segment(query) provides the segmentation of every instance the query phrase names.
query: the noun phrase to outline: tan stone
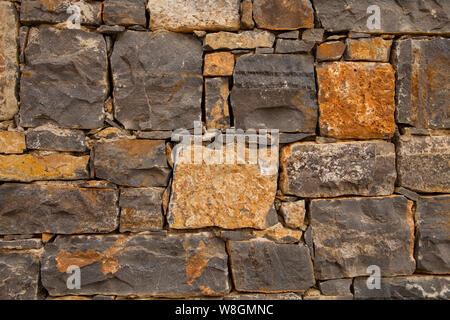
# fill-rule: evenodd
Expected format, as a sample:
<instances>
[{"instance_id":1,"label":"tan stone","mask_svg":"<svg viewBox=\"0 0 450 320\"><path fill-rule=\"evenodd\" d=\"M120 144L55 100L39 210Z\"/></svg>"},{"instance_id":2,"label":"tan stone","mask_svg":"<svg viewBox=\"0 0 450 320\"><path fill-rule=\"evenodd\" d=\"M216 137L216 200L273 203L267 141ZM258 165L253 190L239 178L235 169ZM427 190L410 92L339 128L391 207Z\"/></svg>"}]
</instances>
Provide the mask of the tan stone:
<instances>
[{"instance_id":1,"label":"tan stone","mask_svg":"<svg viewBox=\"0 0 450 320\"><path fill-rule=\"evenodd\" d=\"M64 154L49 154L45 155L35 154L26 154L22 155L12 155L0 156L0 181L16 181L29 182L39 180L71 180L84 179L88 178L87 166L89 160L89 156L75 156Z\"/></svg>"},{"instance_id":2,"label":"tan stone","mask_svg":"<svg viewBox=\"0 0 450 320\"><path fill-rule=\"evenodd\" d=\"M42 233L42 242L45 243L49 242L55 235L56 234L48 233Z\"/></svg>"},{"instance_id":3,"label":"tan stone","mask_svg":"<svg viewBox=\"0 0 450 320\"><path fill-rule=\"evenodd\" d=\"M278 243L292 243L300 241L302 235L302 231L294 230L285 227L280 223L278 223L272 226L265 230L259 230L253 231L253 234L258 237L262 237L274 241Z\"/></svg>"},{"instance_id":4,"label":"tan stone","mask_svg":"<svg viewBox=\"0 0 450 320\"><path fill-rule=\"evenodd\" d=\"M239 33L221 32L215 33L211 33L207 34L204 40L204 47L208 49L214 50L225 49L231 50L238 49L252 49L260 47L272 47L275 40L275 35L269 32L265 31L257 30L259 31L244 31Z\"/></svg>"},{"instance_id":5,"label":"tan stone","mask_svg":"<svg viewBox=\"0 0 450 320\"><path fill-rule=\"evenodd\" d=\"M347 45L346 60L361 60L381 62L389 62L390 53L390 49L392 44L392 40L385 40L379 37L374 38L350 39L347 40Z\"/></svg>"},{"instance_id":6,"label":"tan stone","mask_svg":"<svg viewBox=\"0 0 450 320\"><path fill-rule=\"evenodd\" d=\"M205 55L204 68L203 76L230 76L233 74L235 59L233 54L229 52L218 52L216 53L210 53Z\"/></svg>"},{"instance_id":7,"label":"tan stone","mask_svg":"<svg viewBox=\"0 0 450 320\"><path fill-rule=\"evenodd\" d=\"M395 94L395 72L390 64L363 62L335 62L320 65L317 69L319 87L320 129L321 135L341 139L364 139L391 138L395 130L395 122L394 118L395 106L394 98Z\"/></svg>"},{"instance_id":8,"label":"tan stone","mask_svg":"<svg viewBox=\"0 0 450 320\"><path fill-rule=\"evenodd\" d=\"M300 201L286 202L282 202L280 208L280 212L284 220L286 226L291 228L302 229L306 228L305 223L304 225L306 212L305 205L305 200L298 200Z\"/></svg>"},{"instance_id":9,"label":"tan stone","mask_svg":"<svg viewBox=\"0 0 450 320\"><path fill-rule=\"evenodd\" d=\"M255 21L258 27L260 28L272 30L293 30L301 28L314 28L314 12L310 0L253 0L253 12Z\"/></svg>"},{"instance_id":10,"label":"tan stone","mask_svg":"<svg viewBox=\"0 0 450 320\"><path fill-rule=\"evenodd\" d=\"M22 153L26 148L25 138L24 134L19 132L3 131L4 132L0 132L0 153L10 154L17 153Z\"/></svg>"},{"instance_id":11,"label":"tan stone","mask_svg":"<svg viewBox=\"0 0 450 320\"><path fill-rule=\"evenodd\" d=\"M244 29L253 29L254 27L253 15L252 8L253 8L252 4L252 0L243 0L241 3L240 7L241 15L241 28Z\"/></svg>"},{"instance_id":12,"label":"tan stone","mask_svg":"<svg viewBox=\"0 0 450 320\"><path fill-rule=\"evenodd\" d=\"M230 127L230 116L228 100L230 92L229 87L229 83L228 78L219 77L221 78L205 78L205 120L207 129L221 129Z\"/></svg>"},{"instance_id":13,"label":"tan stone","mask_svg":"<svg viewBox=\"0 0 450 320\"><path fill-rule=\"evenodd\" d=\"M324 61L339 60L342 56L344 53L346 47L344 43L340 41L332 41L330 42L326 42L319 45L316 52L316 56L318 61Z\"/></svg>"}]
</instances>

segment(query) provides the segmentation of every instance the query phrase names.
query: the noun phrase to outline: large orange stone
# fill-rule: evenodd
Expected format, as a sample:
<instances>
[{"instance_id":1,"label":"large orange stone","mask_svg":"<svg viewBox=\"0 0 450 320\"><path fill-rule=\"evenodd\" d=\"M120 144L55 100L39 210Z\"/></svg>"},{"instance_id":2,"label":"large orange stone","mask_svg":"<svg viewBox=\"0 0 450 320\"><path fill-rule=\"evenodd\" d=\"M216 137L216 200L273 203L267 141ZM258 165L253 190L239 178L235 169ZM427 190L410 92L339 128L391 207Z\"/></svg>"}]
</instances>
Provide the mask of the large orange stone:
<instances>
[{"instance_id":1,"label":"large orange stone","mask_svg":"<svg viewBox=\"0 0 450 320\"><path fill-rule=\"evenodd\" d=\"M317 67L317 72L319 87L320 129L321 135L342 139L386 139L393 136L395 129L395 122L394 118L395 106L394 98L395 94L395 72L390 64L382 63L358 62L335 62L322 64Z\"/></svg>"},{"instance_id":2,"label":"large orange stone","mask_svg":"<svg viewBox=\"0 0 450 320\"><path fill-rule=\"evenodd\" d=\"M235 59L233 54L229 52L219 52L215 53L206 54L205 58L204 67L204 71L203 76L230 76L233 74Z\"/></svg>"},{"instance_id":3,"label":"large orange stone","mask_svg":"<svg viewBox=\"0 0 450 320\"><path fill-rule=\"evenodd\" d=\"M16 153L21 153L26 149L25 136L24 134L19 132L3 131L4 132L0 132L0 154L3 153L7 154Z\"/></svg>"}]
</instances>

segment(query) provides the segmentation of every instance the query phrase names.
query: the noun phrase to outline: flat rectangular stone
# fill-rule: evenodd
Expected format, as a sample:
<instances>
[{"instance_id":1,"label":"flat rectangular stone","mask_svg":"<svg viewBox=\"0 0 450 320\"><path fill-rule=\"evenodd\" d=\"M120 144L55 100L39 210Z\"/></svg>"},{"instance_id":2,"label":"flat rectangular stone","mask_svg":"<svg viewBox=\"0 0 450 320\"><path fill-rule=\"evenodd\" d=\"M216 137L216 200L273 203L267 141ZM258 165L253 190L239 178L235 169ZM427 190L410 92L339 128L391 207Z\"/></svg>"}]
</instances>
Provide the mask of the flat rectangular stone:
<instances>
[{"instance_id":1,"label":"flat rectangular stone","mask_svg":"<svg viewBox=\"0 0 450 320\"><path fill-rule=\"evenodd\" d=\"M282 53L280 54L289 53L310 53L313 48L315 44L314 42L301 40L292 40L278 39L276 43L275 52L276 53Z\"/></svg>"},{"instance_id":2,"label":"flat rectangular stone","mask_svg":"<svg viewBox=\"0 0 450 320\"><path fill-rule=\"evenodd\" d=\"M353 280L351 279L336 279L334 280L330 280L324 281L319 283L320 290L322 294L330 296L338 296L351 294L350 288L352 284Z\"/></svg>"},{"instance_id":3,"label":"flat rectangular stone","mask_svg":"<svg viewBox=\"0 0 450 320\"><path fill-rule=\"evenodd\" d=\"M230 114L228 101L229 97L229 82L228 78L220 77L216 78L205 78L205 119L206 125L208 129L215 129L230 128Z\"/></svg>"},{"instance_id":4,"label":"flat rectangular stone","mask_svg":"<svg viewBox=\"0 0 450 320\"><path fill-rule=\"evenodd\" d=\"M366 61L385 62L389 62L390 56L390 51L393 40L386 40L380 37L376 37L374 38L351 39L347 39L347 44L346 59L354 61Z\"/></svg>"},{"instance_id":5,"label":"flat rectangular stone","mask_svg":"<svg viewBox=\"0 0 450 320\"><path fill-rule=\"evenodd\" d=\"M84 152L86 148L85 134L80 130L75 130L61 129L54 127L46 126L42 126L37 128L28 130L26 134L26 148L34 150L46 150L76 152Z\"/></svg>"},{"instance_id":6,"label":"flat rectangular stone","mask_svg":"<svg viewBox=\"0 0 450 320\"><path fill-rule=\"evenodd\" d=\"M22 153L26 148L25 141L25 137L24 133L20 132L8 131L0 131L0 154L18 154Z\"/></svg>"},{"instance_id":7,"label":"flat rectangular stone","mask_svg":"<svg viewBox=\"0 0 450 320\"><path fill-rule=\"evenodd\" d=\"M313 142L301 142L292 144L282 149L280 156L280 187L283 193L307 198L322 197L334 197L342 195L363 195L367 196L384 195L389 195L393 193L397 174L395 168L395 148L392 143L376 141L368 142L344 142L320 144Z\"/></svg>"},{"instance_id":8,"label":"flat rectangular stone","mask_svg":"<svg viewBox=\"0 0 450 320\"><path fill-rule=\"evenodd\" d=\"M108 0L104 2L103 15L104 24L111 25L130 26L135 25L146 26L146 0Z\"/></svg>"},{"instance_id":9,"label":"flat rectangular stone","mask_svg":"<svg viewBox=\"0 0 450 320\"><path fill-rule=\"evenodd\" d=\"M115 230L118 225L118 210L115 205L119 197L114 189L90 188L83 188L56 183L52 184L18 184L6 183L0 186L0 234L43 233L68 234L79 233L106 233Z\"/></svg>"},{"instance_id":10,"label":"flat rectangular stone","mask_svg":"<svg viewBox=\"0 0 450 320\"><path fill-rule=\"evenodd\" d=\"M217 50L224 49L228 50L243 49L254 49L260 47L272 47L275 40L275 35L269 32L261 30L257 30L255 31L244 31L237 33L226 32L208 33L204 39L204 48L207 50Z\"/></svg>"},{"instance_id":11,"label":"flat rectangular stone","mask_svg":"<svg viewBox=\"0 0 450 320\"><path fill-rule=\"evenodd\" d=\"M301 28L310 28L314 27L314 11L310 1L308 0L253 0L253 14L256 24L259 28L273 30L293 30Z\"/></svg>"},{"instance_id":12,"label":"flat rectangular stone","mask_svg":"<svg viewBox=\"0 0 450 320\"><path fill-rule=\"evenodd\" d=\"M369 275L367 268L372 265L378 266L383 276L406 275L412 274L415 270L415 261L413 257L414 243L414 220L412 210L412 202L401 196L392 196L388 197L364 198L344 198L315 200L311 200L311 216L312 236L314 247L314 267L316 279L325 280Z\"/></svg>"},{"instance_id":13,"label":"flat rectangular stone","mask_svg":"<svg viewBox=\"0 0 450 320\"><path fill-rule=\"evenodd\" d=\"M41 239L18 239L16 240L0 240L0 250L20 250L35 249L39 249L43 247L43 245Z\"/></svg>"},{"instance_id":14,"label":"flat rectangular stone","mask_svg":"<svg viewBox=\"0 0 450 320\"><path fill-rule=\"evenodd\" d=\"M132 236L109 235L105 236L87 236L57 237L55 241L46 245L41 264L41 273L42 283L51 296L75 294L80 295L92 295L97 294L127 296L133 295L144 296L174 297L209 296L220 296L229 292L229 286L227 256L224 242L208 233L161 236L144 235ZM78 265L81 270L81 289L67 289L66 282L69 275L66 271L70 265Z\"/></svg>"},{"instance_id":15,"label":"flat rectangular stone","mask_svg":"<svg viewBox=\"0 0 450 320\"><path fill-rule=\"evenodd\" d=\"M321 44L317 47L316 51L316 55L317 59L319 62L324 61L332 61L341 59L341 58L345 51L346 47L346 45L341 41L329 41Z\"/></svg>"}]
</instances>

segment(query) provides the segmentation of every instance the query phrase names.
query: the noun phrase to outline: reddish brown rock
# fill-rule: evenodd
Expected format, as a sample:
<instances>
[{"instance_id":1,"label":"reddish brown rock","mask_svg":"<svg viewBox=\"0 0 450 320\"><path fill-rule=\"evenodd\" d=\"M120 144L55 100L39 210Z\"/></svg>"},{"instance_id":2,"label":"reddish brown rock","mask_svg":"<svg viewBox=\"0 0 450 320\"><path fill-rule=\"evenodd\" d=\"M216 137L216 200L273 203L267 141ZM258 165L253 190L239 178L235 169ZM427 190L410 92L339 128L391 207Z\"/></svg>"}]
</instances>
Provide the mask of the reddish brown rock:
<instances>
[{"instance_id":1,"label":"reddish brown rock","mask_svg":"<svg viewBox=\"0 0 450 320\"><path fill-rule=\"evenodd\" d=\"M392 40L385 40L380 37L374 38L350 39L347 39L347 43L346 60L361 60L366 61L385 62L389 62L390 54L390 49L392 44Z\"/></svg>"},{"instance_id":2,"label":"reddish brown rock","mask_svg":"<svg viewBox=\"0 0 450 320\"><path fill-rule=\"evenodd\" d=\"M23 133L19 132L3 131L4 132L0 132L0 155L1 153L8 154L14 154L21 153L26 149L25 140L25 136Z\"/></svg>"},{"instance_id":3,"label":"reddish brown rock","mask_svg":"<svg viewBox=\"0 0 450 320\"><path fill-rule=\"evenodd\" d=\"M252 0L244 0L242 1L241 2L240 8L241 14L241 28L244 29L253 29L254 27L253 14L252 9L253 11L253 7Z\"/></svg>"},{"instance_id":4,"label":"reddish brown rock","mask_svg":"<svg viewBox=\"0 0 450 320\"><path fill-rule=\"evenodd\" d=\"M314 28L314 12L311 4L309 0L253 0L253 13L256 24L259 28L273 30L293 30L301 28Z\"/></svg>"},{"instance_id":5,"label":"reddish brown rock","mask_svg":"<svg viewBox=\"0 0 450 320\"><path fill-rule=\"evenodd\" d=\"M316 56L318 61L324 61L339 60L342 56L344 53L346 47L344 43L340 41L329 41L331 42L326 42L317 47Z\"/></svg>"},{"instance_id":6,"label":"reddish brown rock","mask_svg":"<svg viewBox=\"0 0 450 320\"><path fill-rule=\"evenodd\" d=\"M203 76L230 76L233 74L235 59L233 54L229 52L218 52L214 53L210 53L205 55L204 62L204 69Z\"/></svg>"}]
</instances>

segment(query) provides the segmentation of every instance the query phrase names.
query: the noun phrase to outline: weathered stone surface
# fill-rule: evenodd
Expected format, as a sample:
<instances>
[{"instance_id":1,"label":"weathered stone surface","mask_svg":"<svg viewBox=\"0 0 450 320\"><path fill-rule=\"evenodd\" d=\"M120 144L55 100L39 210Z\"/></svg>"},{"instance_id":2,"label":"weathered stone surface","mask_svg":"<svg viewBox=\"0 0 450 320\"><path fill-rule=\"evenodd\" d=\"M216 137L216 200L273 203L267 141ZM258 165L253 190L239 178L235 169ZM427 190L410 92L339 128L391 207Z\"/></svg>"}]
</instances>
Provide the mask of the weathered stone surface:
<instances>
[{"instance_id":1,"label":"weathered stone surface","mask_svg":"<svg viewBox=\"0 0 450 320\"><path fill-rule=\"evenodd\" d=\"M310 28L314 27L314 12L311 4L309 0L253 0L253 13L256 25L260 28L272 30L292 30L302 28Z\"/></svg>"},{"instance_id":2,"label":"weathered stone surface","mask_svg":"<svg viewBox=\"0 0 450 320\"><path fill-rule=\"evenodd\" d=\"M25 55L27 62L22 73L21 84L21 106L20 111L21 125L25 127L34 127L49 123L64 127L88 129L102 127L104 117L103 108L108 92L107 65L106 45L102 35L77 29L67 29L59 30L45 25L38 28L31 28Z\"/></svg>"},{"instance_id":3,"label":"weathered stone surface","mask_svg":"<svg viewBox=\"0 0 450 320\"><path fill-rule=\"evenodd\" d=\"M450 299L450 277L428 276L421 276L416 276L401 277L387 278L381 277L381 285L380 289L375 289L369 290L367 286L367 278L356 278L354 282L355 299L375 299L406 300L439 299L446 300Z\"/></svg>"},{"instance_id":4,"label":"weathered stone surface","mask_svg":"<svg viewBox=\"0 0 450 320\"><path fill-rule=\"evenodd\" d=\"M448 62L450 58L450 39L444 38L436 38L432 39L405 39L397 41L394 53L394 62L397 72L397 121L401 123L409 124L419 128L441 129L450 128L450 111L449 107L450 93L448 87L450 70L450 66ZM445 4L450 6L450 1ZM438 12L442 12L441 8Z\"/></svg>"},{"instance_id":5,"label":"weathered stone surface","mask_svg":"<svg viewBox=\"0 0 450 320\"><path fill-rule=\"evenodd\" d=\"M236 290L240 291L272 293L292 291L304 291L314 285L314 278L311 260L308 249L305 245L289 244L276 244L270 241L260 240L252 240L248 241L229 241L227 244L233 278Z\"/></svg>"},{"instance_id":6,"label":"weathered stone surface","mask_svg":"<svg viewBox=\"0 0 450 320\"><path fill-rule=\"evenodd\" d=\"M293 39L295 40L299 38L300 32L297 30L293 30L295 31L284 32L277 35L277 38L280 39Z\"/></svg>"},{"instance_id":7,"label":"weathered stone surface","mask_svg":"<svg viewBox=\"0 0 450 320\"><path fill-rule=\"evenodd\" d=\"M205 78L205 119L206 125L208 129L215 129L230 128L230 115L228 102L229 94L229 82L228 78Z\"/></svg>"},{"instance_id":8,"label":"weathered stone surface","mask_svg":"<svg viewBox=\"0 0 450 320\"><path fill-rule=\"evenodd\" d=\"M314 266L316 278L322 280L369 275L367 268L371 265L377 265L381 270L382 275L387 276L412 274L415 269L415 262L413 257L414 239L414 220L411 208L413 203L402 196L392 196L388 197L364 198L347 198L311 201L311 217L312 235L314 246Z\"/></svg>"},{"instance_id":9,"label":"weathered stone surface","mask_svg":"<svg viewBox=\"0 0 450 320\"><path fill-rule=\"evenodd\" d=\"M100 142L96 144L95 149L94 168L95 166L95 176L112 182L119 185L123 185L135 187L156 186L166 186L168 182L171 171L167 163L165 141L157 140L137 140L119 139L119 140Z\"/></svg>"},{"instance_id":10,"label":"weathered stone surface","mask_svg":"<svg viewBox=\"0 0 450 320\"><path fill-rule=\"evenodd\" d=\"M106 0L104 4L103 15L103 19L105 24L110 25L117 25L126 26L137 25L146 26L146 14L145 16L146 8L146 4L145 0Z\"/></svg>"},{"instance_id":11,"label":"weathered stone surface","mask_svg":"<svg viewBox=\"0 0 450 320\"><path fill-rule=\"evenodd\" d=\"M231 101L236 127L244 129L258 129L263 128L276 129L287 132L315 132L317 117L316 88L314 74L313 57L308 55L259 55L245 55L238 58L235 68L234 77L234 85L231 95Z\"/></svg>"},{"instance_id":12,"label":"weathered stone surface","mask_svg":"<svg viewBox=\"0 0 450 320\"><path fill-rule=\"evenodd\" d=\"M330 280L322 282L319 283L320 290L322 294L330 296L338 296L351 294L350 288L352 284L352 279L336 279L334 280Z\"/></svg>"},{"instance_id":13,"label":"weathered stone surface","mask_svg":"<svg viewBox=\"0 0 450 320\"><path fill-rule=\"evenodd\" d=\"M202 79L202 49L200 41L193 36L166 32L155 33L128 31L120 35L115 43L111 61L114 85L115 117L123 124L126 129L141 130L171 130L181 128L193 128L193 121L201 121Z\"/></svg>"},{"instance_id":14,"label":"weathered stone surface","mask_svg":"<svg viewBox=\"0 0 450 320\"><path fill-rule=\"evenodd\" d=\"M353 295L351 294L346 294L348 295L330 296L325 295L311 296L306 296L302 299L305 300L335 300L333 301L353 300Z\"/></svg>"},{"instance_id":15,"label":"weathered stone surface","mask_svg":"<svg viewBox=\"0 0 450 320\"><path fill-rule=\"evenodd\" d=\"M42 247L42 243L40 239L19 239L17 240L7 240L9 241L0 240L0 250L18 250L35 249L39 249Z\"/></svg>"},{"instance_id":16,"label":"weathered stone surface","mask_svg":"<svg viewBox=\"0 0 450 320\"><path fill-rule=\"evenodd\" d=\"M118 225L118 210L115 205L118 198L117 192L112 189L90 188L81 188L57 183L51 184L17 184L7 183L0 186L0 223L0 234L43 233L71 234L76 233L103 233L110 232L116 229Z\"/></svg>"},{"instance_id":17,"label":"weathered stone surface","mask_svg":"<svg viewBox=\"0 0 450 320\"><path fill-rule=\"evenodd\" d=\"M302 231L289 229L284 227L282 223L278 223L264 230L255 230L251 232L257 237L265 238L273 241L277 243L297 243L301 241Z\"/></svg>"},{"instance_id":18,"label":"weathered stone surface","mask_svg":"<svg viewBox=\"0 0 450 320\"><path fill-rule=\"evenodd\" d=\"M317 47L316 56L318 61L326 61L339 60L342 56L344 54L346 47L344 43L340 41L329 41L331 42L327 42L323 43Z\"/></svg>"},{"instance_id":19,"label":"weathered stone surface","mask_svg":"<svg viewBox=\"0 0 450 320\"><path fill-rule=\"evenodd\" d=\"M443 0L431 1L423 2L419 0L400 1L394 0L386 0L375 2L371 0L352 0L348 1L334 0L314 0L314 4L318 17L324 28L328 31L344 31L348 30L360 32L387 33L446 33L450 32L450 2ZM381 29L369 29L368 22L369 17L373 16L373 13L367 13L368 7L375 4L380 7Z\"/></svg>"},{"instance_id":20,"label":"weathered stone surface","mask_svg":"<svg viewBox=\"0 0 450 320\"><path fill-rule=\"evenodd\" d=\"M150 26L152 30L159 29L165 29L178 32L191 32L195 30L207 30L211 31L226 30L232 31L240 29L240 16L239 11L240 5L239 0L221 0L223 1L210 0L148 0L148 8L150 12Z\"/></svg>"},{"instance_id":21,"label":"weathered stone surface","mask_svg":"<svg viewBox=\"0 0 450 320\"><path fill-rule=\"evenodd\" d=\"M55 127L45 126L44 126L28 130L26 136L26 146L28 149L47 150L82 152L86 150L85 134L80 130L76 130L60 129Z\"/></svg>"},{"instance_id":22,"label":"weathered stone surface","mask_svg":"<svg viewBox=\"0 0 450 320\"><path fill-rule=\"evenodd\" d=\"M63 0L22 0L21 3L20 19L22 24L51 23L67 22L72 15L73 14L66 11L71 5L75 5L79 7L81 12L80 19L80 24L87 25L101 25L102 4L101 2L93 1L87 1L83 0L79 1Z\"/></svg>"},{"instance_id":23,"label":"weathered stone surface","mask_svg":"<svg viewBox=\"0 0 450 320\"><path fill-rule=\"evenodd\" d=\"M39 298L39 252L30 253L6 252L0 252L0 299L3 300L32 300Z\"/></svg>"},{"instance_id":24,"label":"weathered stone surface","mask_svg":"<svg viewBox=\"0 0 450 320\"><path fill-rule=\"evenodd\" d=\"M302 34L302 40L306 41L310 41L314 42L319 43L323 41L324 33L324 29L306 29Z\"/></svg>"},{"instance_id":25,"label":"weathered stone surface","mask_svg":"<svg viewBox=\"0 0 450 320\"><path fill-rule=\"evenodd\" d=\"M285 225L291 228L302 229L305 227L305 217L306 213L305 202L303 199L298 201L288 202L282 202L280 208L280 213L284 220Z\"/></svg>"},{"instance_id":26,"label":"weathered stone surface","mask_svg":"<svg viewBox=\"0 0 450 320\"><path fill-rule=\"evenodd\" d=\"M126 188L120 190L120 200L119 204L121 208L120 223L120 232L139 232L162 229L164 221L162 209L162 199L165 188Z\"/></svg>"},{"instance_id":27,"label":"weathered stone surface","mask_svg":"<svg viewBox=\"0 0 450 320\"><path fill-rule=\"evenodd\" d=\"M420 195L408 189L401 187L396 187L395 189L395 193L403 195L407 198L414 201L418 201L420 197Z\"/></svg>"},{"instance_id":28,"label":"weathered stone surface","mask_svg":"<svg viewBox=\"0 0 450 320\"><path fill-rule=\"evenodd\" d=\"M397 143L397 159L398 185L412 190L418 192L431 192L450 193L450 136L400 136Z\"/></svg>"},{"instance_id":29,"label":"weathered stone surface","mask_svg":"<svg viewBox=\"0 0 450 320\"><path fill-rule=\"evenodd\" d=\"M307 41L301 40L292 40L278 39L276 43L275 53L307 53L311 52L311 51L314 46L314 42Z\"/></svg>"},{"instance_id":30,"label":"weathered stone surface","mask_svg":"<svg viewBox=\"0 0 450 320\"><path fill-rule=\"evenodd\" d=\"M137 295L177 297L214 295L222 295L229 292L227 257L224 242L208 233L173 235L163 237L147 235L133 236L122 236L112 235L100 237L94 236L57 237L55 241L45 246L45 250L41 263L41 276L43 285L51 295L83 294L87 295L98 294L127 296L128 295ZM67 274L66 270L71 265L78 265L81 269L81 290L69 290L66 285Z\"/></svg>"},{"instance_id":31,"label":"weathered stone surface","mask_svg":"<svg viewBox=\"0 0 450 320\"><path fill-rule=\"evenodd\" d=\"M281 172L280 177L280 188L284 194L291 194L301 197L333 197L343 195L363 195L368 196L393 194L396 177L395 162L395 149L392 143L377 141L369 142L350 142L319 144L312 142L301 142L290 145L282 149L280 157Z\"/></svg>"},{"instance_id":32,"label":"weathered stone surface","mask_svg":"<svg viewBox=\"0 0 450 320\"><path fill-rule=\"evenodd\" d=\"M238 33L222 32L212 33L208 33L204 39L204 48L208 50L217 50L224 49L228 50L241 49L253 49L259 47L272 47L275 40L275 35L266 31L258 30L256 31L243 31Z\"/></svg>"},{"instance_id":33,"label":"weathered stone surface","mask_svg":"<svg viewBox=\"0 0 450 320\"><path fill-rule=\"evenodd\" d=\"M234 293L224 297L224 300L302 300L302 299L301 295L294 293L289 293L267 294L246 294Z\"/></svg>"},{"instance_id":34,"label":"weathered stone surface","mask_svg":"<svg viewBox=\"0 0 450 320\"><path fill-rule=\"evenodd\" d=\"M210 53L205 55L204 65L204 69L203 76L230 76L233 74L235 59L233 54L229 52L219 52L215 53Z\"/></svg>"},{"instance_id":35,"label":"weathered stone surface","mask_svg":"<svg viewBox=\"0 0 450 320\"><path fill-rule=\"evenodd\" d=\"M314 137L315 133L283 133L283 132L279 134L279 143L282 144L287 144L303 140L307 138L309 138Z\"/></svg>"},{"instance_id":36,"label":"weathered stone surface","mask_svg":"<svg viewBox=\"0 0 450 320\"><path fill-rule=\"evenodd\" d=\"M240 5L241 19L240 25L242 29L253 29L254 27L253 14L253 7L252 0L243 0Z\"/></svg>"},{"instance_id":37,"label":"weathered stone surface","mask_svg":"<svg viewBox=\"0 0 450 320\"><path fill-rule=\"evenodd\" d=\"M417 231L417 237L415 257L417 262L417 269L424 272L436 274L450 274L450 195L442 195L440 196L423 196L419 198L416 211Z\"/></svg>"},{"instance_id":38,"label":"weathered stone surface","mask_svg":"<svg viewBox=\"0 0 450 320\"><path fill-rule=\"evenodd\" d=\"M277 170L276 166L269 157L260 158L257 164L252 164L248 161L244 161L236 151L236 146L232 144L224 146L223 150L213 150L206 147L188 148L180 151L175 165L168 219L169 227L177 229L190 229L214 226L230 229L241 228L250 228L263 229L273 224L270 218L276 214L273 204L277 187ZM223 163L218 164L213 162L222 155L225 160L226 151L236 159L229 164ZM191 158L191 153L203 155L203 162L196 164ZM268 171L264 172L262 165L268 165ZM275 146L271 152L278 152ZM245 149L245 153L249 154L249 149Z\"/></svg>"},{"instance_id":39,"label":"weathered stone surface","mask_svg":"<svg viewBox=\"0 0 450 320\"><path fill-rule=\"evenodd\" d=\"M18 76L18 44L19 30L18 15L15 7L13 3L1 1L0 4L0 121L12 119L18 111L18 104L16 96L16 87Z\"/></svg>"},{"instance_id":40,"label":"weathered stone surface","mask_svg":"<svg viewBox=\"0 0 450 320\"><path fill-rule=\"evenodd\" d=\"M395 110L395 72L390 64L381 64L366 62L335 62L320 65L317 69L319 91L318 95L320 112L320 130L322 135L342 139L364 139L391 138L395 130L395 120L394 116Z\"/></svg>"},{"instance_id":41,"label":"weathered stone surface","mask_svg":"<svg viewBox=\"0 0 450 320\"><path fill-rule=\"evenodd\" d=\"M43 154L31 153L33 154L13 155L0 155L0 181L18 181L27 182L39 180L69 180L84 179L89 177L87 169L89 156L74 156L66 154Z\"/></svg>"},{"instance_id":42,"label":"weathered stone surface","mask_svg":"<svg viewBox=\"0 0 450 320\"><path fill-rule=\"evenodd\" d=\"M25 135L21 132L5 131L1 131L0 134L0 153L9 154L21 153L26 149L25 140Z\"/></svg>"},{"instance_id":43,"label":"weathered stone surface","mask_svg":"<svg viewBox=\"0 0 450 320\"><path fill-rule=\"evenodd\" d=\"M392 44L392 40L385 40L379 36L374 38L351 39L347 39L347 44L346 59L356 61L354 60L359 60L381 62L389 62L390 56L390 49Z\"/></svg>"}]
</instances>

